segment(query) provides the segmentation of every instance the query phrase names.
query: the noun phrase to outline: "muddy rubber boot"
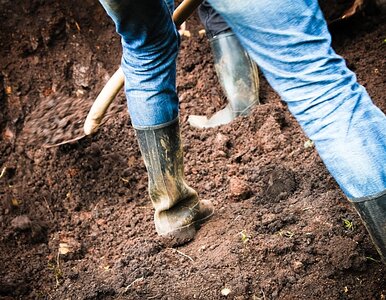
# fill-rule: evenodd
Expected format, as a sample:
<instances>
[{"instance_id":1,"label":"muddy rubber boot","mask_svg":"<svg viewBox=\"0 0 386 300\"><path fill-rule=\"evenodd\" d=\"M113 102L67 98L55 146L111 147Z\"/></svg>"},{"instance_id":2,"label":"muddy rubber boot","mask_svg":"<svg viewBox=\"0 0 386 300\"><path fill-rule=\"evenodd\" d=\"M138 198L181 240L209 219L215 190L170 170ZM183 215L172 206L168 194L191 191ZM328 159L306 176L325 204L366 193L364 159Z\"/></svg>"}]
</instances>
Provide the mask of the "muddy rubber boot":
<instances>
[{"instance_id":1,"label":"muddy rubber boot","mask_svg":"<svg viewBox=\"0 0 386 300\"><path fill-rule=\"evenodd\" d=\"M183 154L180 139L179 124L177 119L169 123L158 126L145 129L135 129L143 158L147 169L149 180L149 192L152 203L155 210L154 216L154 220L157 233L165 238L165 240L173 246L181 245L193 239L197 230L199 225L207 219L213 214L213 207L210 201L199 200L196 191L187 185L184 179Z\"/></svg>"},{"instance_id":2,"label":"muddy rubber boot","mask_svg":"<svg viewBox=\"0 0 386 300\"><path fill-rule=\"evenodd\" d=\"M386 264L386 191L372 197L367 197L356 199L350 200L361 218L365 226L368 231L373 242L377 250L381 257L383 263Z\"/></svg>"},{"instance_id":3,"label":"muddy rubber boot","mask_svg":"<svg viewBox=\"0 0 386 300\"><path fill-rule=\"evenodd\" d=\"M190 115L188 121L190 125L197 128L207 128L214 127L230 123L235 118L242 115L247 115L251 110L253 106L259 103L259 83L258 70L256 65L251 59L247 53L240 44L233 32L229 32L221 33L210 40L217 75L222 88L227 98L228 102L227 106L223 109L217 112L211 117Z\"/></svg>"}]
</instances>

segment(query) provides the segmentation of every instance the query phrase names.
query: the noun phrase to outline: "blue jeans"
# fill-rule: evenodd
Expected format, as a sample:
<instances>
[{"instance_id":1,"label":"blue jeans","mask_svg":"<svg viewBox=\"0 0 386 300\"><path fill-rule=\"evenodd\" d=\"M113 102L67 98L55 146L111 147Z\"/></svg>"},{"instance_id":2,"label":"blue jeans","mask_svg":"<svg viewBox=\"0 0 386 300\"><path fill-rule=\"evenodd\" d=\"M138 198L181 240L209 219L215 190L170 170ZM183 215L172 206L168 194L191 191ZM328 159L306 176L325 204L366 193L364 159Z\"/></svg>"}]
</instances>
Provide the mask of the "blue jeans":
<instances>
[{"instance_id":1,"label":"blue jeans","mask_svg":"<svg viewBox=\"0 0 386 300\"><path fill-rule=\"evenodd\" d=\"M178 117L178 99L176 91L176 60L180 41L178 32L171 18L174 7L173 1L153 0L99 0L115 24L117 32L121 35L123 52L121 66L125 76L125 90L129 112L133 126L138 129L145 128L155 125L160 125L173 120Z\"/></svg>"},{"instance_id":2,"label":"blue jeans","mask_svg":"<svg viewBox=\"0 0 386 300\"><path fill-rule=\"evenodd\" d=\"M271 85L288 105L290 111L298 121L309 138L313 140L320 156L328 169L347 196L352 199L371 196L386 190L386 117L372 102L365 89L358 84L354 73L347 68L343 59L335 53L331 47L331 38L317 0L207 0L219 12L238 37L241 43L258 65ZM175 62L178 45L178 37L170 17L170 11L162 0L146 0L139 3L148 2L143 12L153 16L140 19L134 15L123 17L108 11L117 25L117 31L122 35L123 53L122 65L126 79L126 91L129 109L134 127L149 127L169 122L178 115L178 100L175 88ZM135 0L107 1L101 3L111 2L128 3L127 6L141 6ZM157 10L152 14L152 6Z\"/></svg>"}]
</instances>

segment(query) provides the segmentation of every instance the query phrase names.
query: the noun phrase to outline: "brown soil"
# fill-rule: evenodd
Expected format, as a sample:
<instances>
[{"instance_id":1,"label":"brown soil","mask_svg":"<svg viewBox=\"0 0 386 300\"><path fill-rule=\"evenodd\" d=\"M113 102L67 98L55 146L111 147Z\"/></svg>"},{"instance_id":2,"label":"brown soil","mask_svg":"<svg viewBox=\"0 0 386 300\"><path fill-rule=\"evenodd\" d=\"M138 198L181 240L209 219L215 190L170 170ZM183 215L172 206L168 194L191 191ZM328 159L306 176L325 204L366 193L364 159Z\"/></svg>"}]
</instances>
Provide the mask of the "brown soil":
<instances>
[{"instance_id":1,"label":"brown soil","mask_svg":"<svg viewBox=\"0 0 386 300\"><path fill-rule=\"evenodd\" d=\"M199 130L189 127L186 120L189 114L211 114L226 104L214 72L208 40L197 33L201 28L195 16L188 23L192 38L183 38L178 64L178 82L187 179L203 198L212 200L216 208L216 215L202 227L194 241L178 248L168 248L155 233L150 202L147 192L147 176L125 106L124 94L120 94L104 125L96 135L73 144L47 149L41 145L54 141L53 137L79 134L84 116L98 92L120 63L120 44L114 28L97 1L52 1L32 0L16 1L2 0L0 4L0 44L1 50L0 101L0 299L317 299L386 299L386 267L382 265L359 219L323 165L314 148L305 146L307 139L284 105L262 77L261 90L262 105L255 108L250 116L239 118L230 125L215 129ZM386 18L371 9L344 23L334 24L332 30L335 50L347 59L348 66L357 73L359 81L365 86L376 104L385 112L386 102L384 97L386 72L385 44ZM230 292L228 296L221 295L225 288ZM65 119L70 112L76 117Z\"/></svg>"}]
</instances>

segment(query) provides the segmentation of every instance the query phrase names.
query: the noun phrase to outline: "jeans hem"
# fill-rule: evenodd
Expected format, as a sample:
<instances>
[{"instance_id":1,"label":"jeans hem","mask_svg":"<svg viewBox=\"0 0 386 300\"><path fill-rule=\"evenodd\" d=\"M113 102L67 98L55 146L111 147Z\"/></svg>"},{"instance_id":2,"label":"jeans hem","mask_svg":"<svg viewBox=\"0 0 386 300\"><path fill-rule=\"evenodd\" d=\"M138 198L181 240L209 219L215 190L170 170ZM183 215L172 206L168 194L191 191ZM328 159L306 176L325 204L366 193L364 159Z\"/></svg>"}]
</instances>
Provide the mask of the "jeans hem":
<instances>
[{"instance_id":1,"label":"jeans hem","mask_svg":"<svg viewBox=\"0 0 386 300\"><path fill-rule=\"evenodd\" d=\"M176 117L176 118L168 122L157 125L141 126L133 125L133 128L137 130L155 130L164 128L169 126L177 122L178 122L179 118L180 117Z\"/></svg>"}]
</instances>

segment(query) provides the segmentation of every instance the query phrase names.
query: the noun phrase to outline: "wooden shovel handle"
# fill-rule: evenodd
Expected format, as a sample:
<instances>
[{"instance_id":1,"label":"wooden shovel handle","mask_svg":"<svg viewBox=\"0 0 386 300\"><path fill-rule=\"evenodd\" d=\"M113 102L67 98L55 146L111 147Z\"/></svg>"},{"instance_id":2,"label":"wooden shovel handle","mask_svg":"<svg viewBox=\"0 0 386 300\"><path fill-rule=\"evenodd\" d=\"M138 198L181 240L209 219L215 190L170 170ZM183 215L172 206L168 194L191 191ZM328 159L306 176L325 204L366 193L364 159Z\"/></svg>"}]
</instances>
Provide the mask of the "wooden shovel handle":
<instances>
[{"instance_id":1,"label":"wooden shovel handle","mask_svg":"<svg viewBox=\"0 0 386 300\"><path fill-rule=\"evenodd\" d=\"M172 17L173 21L177 27L181 26L183 22L185 22L188 18L203 1L204 0L184 0L175 10Z\"/></svg>"},{"instance_id":2,"label":"wooden shovel handle","mask_svg":"<svg viewBox=\"0 0 386 300\"><path fill-rule=\"evenodd\" d=\"M89 135L95 133L100 125L105 114L108 108L109 107L119 91L120 91L124 84L124 76L123 72L120 67L113 75L109 80L96 99L93 104L86 118L84 125L84 131L85 135ZM178 28L193 12L204 0L184 0L175 10L173 14L173 21Z\"/></svg>"}]
</instances>

